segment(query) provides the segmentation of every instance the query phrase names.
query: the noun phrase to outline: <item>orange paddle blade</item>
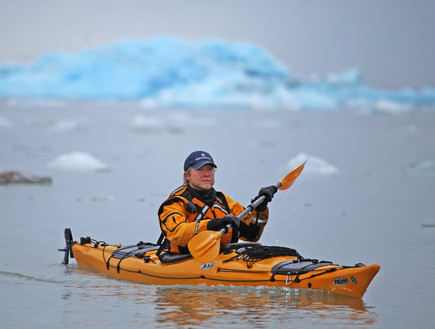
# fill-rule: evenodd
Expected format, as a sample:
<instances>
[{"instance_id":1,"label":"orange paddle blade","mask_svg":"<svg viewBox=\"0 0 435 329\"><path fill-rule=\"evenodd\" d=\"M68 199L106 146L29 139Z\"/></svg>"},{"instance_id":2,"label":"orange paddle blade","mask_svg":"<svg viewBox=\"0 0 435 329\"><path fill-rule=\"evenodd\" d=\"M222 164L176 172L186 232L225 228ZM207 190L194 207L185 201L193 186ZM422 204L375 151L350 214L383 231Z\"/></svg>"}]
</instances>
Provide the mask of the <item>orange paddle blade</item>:
<instances>
[{"instance_id":1,"label":"orange paddle blade","mask_svg":"<svg viewBox=\"0 0 435 329\"><path fill-rule=\"evenodd\" d=\"M190 240L188 244L188 248L193 257L197 260L202 263L207 263L211 261L217 257L219 253L220 249L220 239L223 233L219 231L203 231L198 234Z\"/></svg>"},{"instance_id":2,"label":"orange paddle blade","mask_svg":"<svg viewBox=\"0 0 435 329\"><path fill-rule=\"evenodd\" d=\"M298 167L292 171L278 183L281 183L281 188L280 186L279 190L285 190L289 188L294 182L298 177L304 168L305 165L309 158L306 161Z\"/></svg>"}]
</instances>

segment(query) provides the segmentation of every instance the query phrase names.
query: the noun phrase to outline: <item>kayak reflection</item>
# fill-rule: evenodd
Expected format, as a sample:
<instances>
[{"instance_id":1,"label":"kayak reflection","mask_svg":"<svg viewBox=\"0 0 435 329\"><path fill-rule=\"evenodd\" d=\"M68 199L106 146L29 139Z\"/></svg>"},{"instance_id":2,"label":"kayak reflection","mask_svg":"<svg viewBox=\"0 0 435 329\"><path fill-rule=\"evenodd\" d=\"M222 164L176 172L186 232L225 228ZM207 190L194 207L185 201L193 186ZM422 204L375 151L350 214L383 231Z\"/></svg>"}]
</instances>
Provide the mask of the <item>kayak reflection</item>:
<instances>
[{"instance_id":1,"label":"kayak reflection","mask_svg":"<svg viewBox=\"0 0 435 329\"><path fill-rule=\"evenodd\" d=\"M74 275L65 287L61 298L68 307L64 314L66 323L77 319L77 310L81 310L80 317L82 321L92 321L96 323L110 323L115 320L107 316L112 313L117 322L121 313L125 327L149 326L151 317L155 328L191 328L195 327L224 328L288 328L290 323L293 328L315 328L327 324L332 328L346 327L359 328L367 328L377 322L378 316L373 306L368 307L362 299L332 294L327 294L316 290L272 287L198 286L181 286L138 285L134 283L111 279L101 273L89 271L77 266L71 266L69 275ZM82 302L87 304L86 313L81 306Z\"/></svg>"},{"instance_id":2,"label":"kayak reflection","mask_svg":"<svg viewBox=\"0 0 435 329\"><path fill-rule=\"evenodd\" d=\"M312 290L275 288L203 287L195 287L180 286L176 287L156 287L156 293L157 297L154 301L158 315L156 321L171 326L197 326L206 324L233 323L242 321L245 325L250 324L257 328L269 327L271 322L275 325L285 325L289 320L293 323L302 317L306 325L307 318L306 313L310 312L309 321L317 322L326 320L341 325L365 326L374 323L376 319L376 313L369 311L362 300L329 294L320 293Z\"/></svg>"}]
</instances>

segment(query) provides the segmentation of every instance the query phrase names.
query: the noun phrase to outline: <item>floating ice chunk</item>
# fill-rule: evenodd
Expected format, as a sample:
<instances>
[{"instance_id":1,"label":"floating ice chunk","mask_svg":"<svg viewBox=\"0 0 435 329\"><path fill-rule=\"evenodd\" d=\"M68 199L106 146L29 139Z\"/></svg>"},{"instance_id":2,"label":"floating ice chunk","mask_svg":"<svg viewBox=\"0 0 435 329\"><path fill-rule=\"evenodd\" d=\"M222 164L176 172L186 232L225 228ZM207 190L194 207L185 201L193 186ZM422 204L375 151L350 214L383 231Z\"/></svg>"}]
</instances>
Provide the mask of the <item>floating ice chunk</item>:
<instances>
[{"instance_id":1,"label":"floating ice chunk","mask_svg":"<svg viewBox=\"0 0 435 329\"><path fill-rule=\"evenodd\" d=\"M185 128L185 126L189 128L194 126L207 127L217 126L219 124L218 121L207 115L202 114L198 112L174 111L168 112L168 116L167 120L170 121L172 126L176 126Z\"/></svg>"},{"instance_id":2,"label":"floating ice chunk","mask_svg":"<svg viewBox=\"0 0 435 329\"><path fill-rule=\"evenodd\" d=\"M75 152L68 153L59 156L49 163L48 166L51 168L66 170L71 171L109 171L110 168L105 164L90 154L86 152L75 151Z\"/></svg>"},{"instance_id":3,"label":"floating ice chunk","mask_svg":"<svg viewBox=\"0 0 435 329\"><path fill-rule=\"evenodd\" d=\"M400 114L409 112L411 108L409 104L402 104L397 102L386 100L382 100L381 98L375 105L376 109L381 113L392 114Z\"/></svg>"},{"instance_id":4,"label":"floating ice chunk","mask_svg":"<svg viewBox=\"0 0 435 329\"><path fill-rule=\"evenodd\" d=\"M6 118L0 116L0 128L12 128L13 126L12 122Z\"/></svg>"},{"instance_id":5,"label":"floating ice chunk","mask_svg":"<svg viewBox=\"0 0 435 329\"><path fill-rule=\"evenodd\" d=\"M131 127L136 130L146 131L151 130L155 130L161 128L163 125L162 119L160 117L154 116L146 116L141 114L134 116L132 123L131 122Z\"/></svg>"},{"instance_id":6,"label":"floating ice chunk","mask_svg":"<svg viewBox=\"0 0 435 329\"><path fill-rule=\"evenodd\" d=\"M61 120L57 122L50 128L51 133L52 132L59 133L66 133L78 130L80 126L80 125L77 121L71 120Z\"/></svg>"},{"instance_id":7,"label":"floating ice chunk","mask_svg":"<svg viewBox=\"0 0 435 329\"><path fill-rule=\"evenodd\" d=\"M289 160L287 166L291 170L296 168L309 158L308 162L306 164L304 169L304 173L317 174L325 175L329 175L338 173L338 169L326 161L318 157L306 154L307 153L299 153L297 156Z\"/></svg>"},{"instance_id":8,"label":"floating ice chunk","mask_svg":"<svg viewBox=\"0 0 435 329\"><path fill-rule=\"evenodd\" d=\"M55 52L44 54L34 61L26 64L0 63L0 98L12 99L11 104L18 107L64 107L63 99L94 100L139 100L146 109L186 108L207 109L231 108L236 109L279 109L321 111L357 107L372 113L384 112L401 114L407 107L432 106L435 102L435 90L432 86L417 90L409 88L401 90L384 90L372 88L365 83L361 72L357 67L303 81L291 75L288 68L267 51L253 44L212 39L195 42L172 38L159 37L146 40L128 40L75 53Z\"/></svg>"},{"instance_id":9,"label":"floating ice chunk","mask_svg":"<svg viewBox=\"0 0 435 329\"><path fill-rule=\"evenodd\" d=\"M426 161L410 163L407 169L408 173L412 175L420 175L431 176L435 176L435 162L430 160L426 160Z\"/></svg>"},{"instance_id":10,"label":"floating ice chunk","mask_svg":"<svg viewBox=\"0 0 435 329\"><path fill-rule=\"evenodd\" d=\"M248 95L243 101L243 106L248 99L257 94L267 94L277 86L285 85L291 78L286 67L266 51L252 44L228 42L221 40L206 40L199 42L191 42L173 38L154 38L147 40L128 40L98 48L90 49L77 53L55 52L45 54L35 61L25 65L5 63L0 63L0 67L3 73L0 77L0 97L30 97L38 99L70 99L143 100L147 107L164 107L168 104L175 107L212 105L222 101L226 104L232 104L233 96Z\"/></svg>"}]
</instances>

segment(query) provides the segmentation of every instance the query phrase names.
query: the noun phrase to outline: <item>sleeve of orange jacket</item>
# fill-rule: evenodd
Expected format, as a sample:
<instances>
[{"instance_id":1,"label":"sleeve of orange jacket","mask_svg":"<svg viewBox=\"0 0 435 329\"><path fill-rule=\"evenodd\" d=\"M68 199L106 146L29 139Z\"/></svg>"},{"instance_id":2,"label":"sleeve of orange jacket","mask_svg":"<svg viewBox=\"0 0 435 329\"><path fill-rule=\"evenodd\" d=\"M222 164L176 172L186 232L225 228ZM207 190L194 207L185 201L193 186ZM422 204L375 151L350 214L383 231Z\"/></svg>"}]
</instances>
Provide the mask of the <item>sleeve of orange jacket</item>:
<instances>
[{"instance_id":1,"label":"sleeve of orange jacket","mask_svg":"<svg viewBox=\"0 0 435 329\"><path fill-rule=\"evenodd\" d=\"M269 215L269 211L267 207L266 210L261 212L257 212L256 210L249 212L245 217L241 219L241 226L239 230L243 235L239 238L242 240L255 242L259 240L263 232L264 228L267 223ZM231 214L238 216L237 215L244 211L244 207L239 203L234 201L226 195L226 197L230 210Z\"/></svg>"},{"instance_id":2,"label":"sleeve of orange jacket","mask_svg":"<svg viewBox=\"0 0 435 329\"><path fill-rule=\"evenodd\" d=\"M198 233L207 229L208 220L204 220L199 222L190 222L188 219L189 214L185 208L183 201L178 201L163 206L162 211L159 216L160 225L167 239L176 244L181 246L186 247L189 241Z\"/></svg>"}]
</instances>

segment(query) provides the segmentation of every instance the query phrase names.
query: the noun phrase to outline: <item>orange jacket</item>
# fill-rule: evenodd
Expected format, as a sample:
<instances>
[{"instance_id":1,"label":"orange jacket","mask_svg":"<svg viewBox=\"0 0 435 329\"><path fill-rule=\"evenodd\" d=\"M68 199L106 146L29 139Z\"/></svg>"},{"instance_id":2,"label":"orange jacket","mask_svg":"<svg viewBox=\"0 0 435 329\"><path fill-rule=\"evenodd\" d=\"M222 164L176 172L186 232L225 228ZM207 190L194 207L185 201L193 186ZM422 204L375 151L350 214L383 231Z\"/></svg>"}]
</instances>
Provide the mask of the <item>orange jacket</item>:
<instances>
[{"instance_id":1,"label":"orange jacket","mask_svg":"<svg viewBox=\"0 0 435 329\"><path fill-rule=\"evenodd\" d=\"M229 214L236 215L240 214L244 209L239 203L234 201L222 192L216 191L216 196L212 207L207 206L200 200L192 196L188 190L187 185L182 185L173 191L165 202L160 206L158 214L161 229L166 239L170 241L170 251L176 253L188 253L187 244L195 235L207 229L207 224L211 219L222 218ZM264 212L253 211L241 219L241 223L239 228L240 238L246 241L258 241L267 222L269 213L267 208ZM227 233L222 236L221 242L226 244L231 242L232 232L232 228Z\"/></svg>"}]
</instances>

